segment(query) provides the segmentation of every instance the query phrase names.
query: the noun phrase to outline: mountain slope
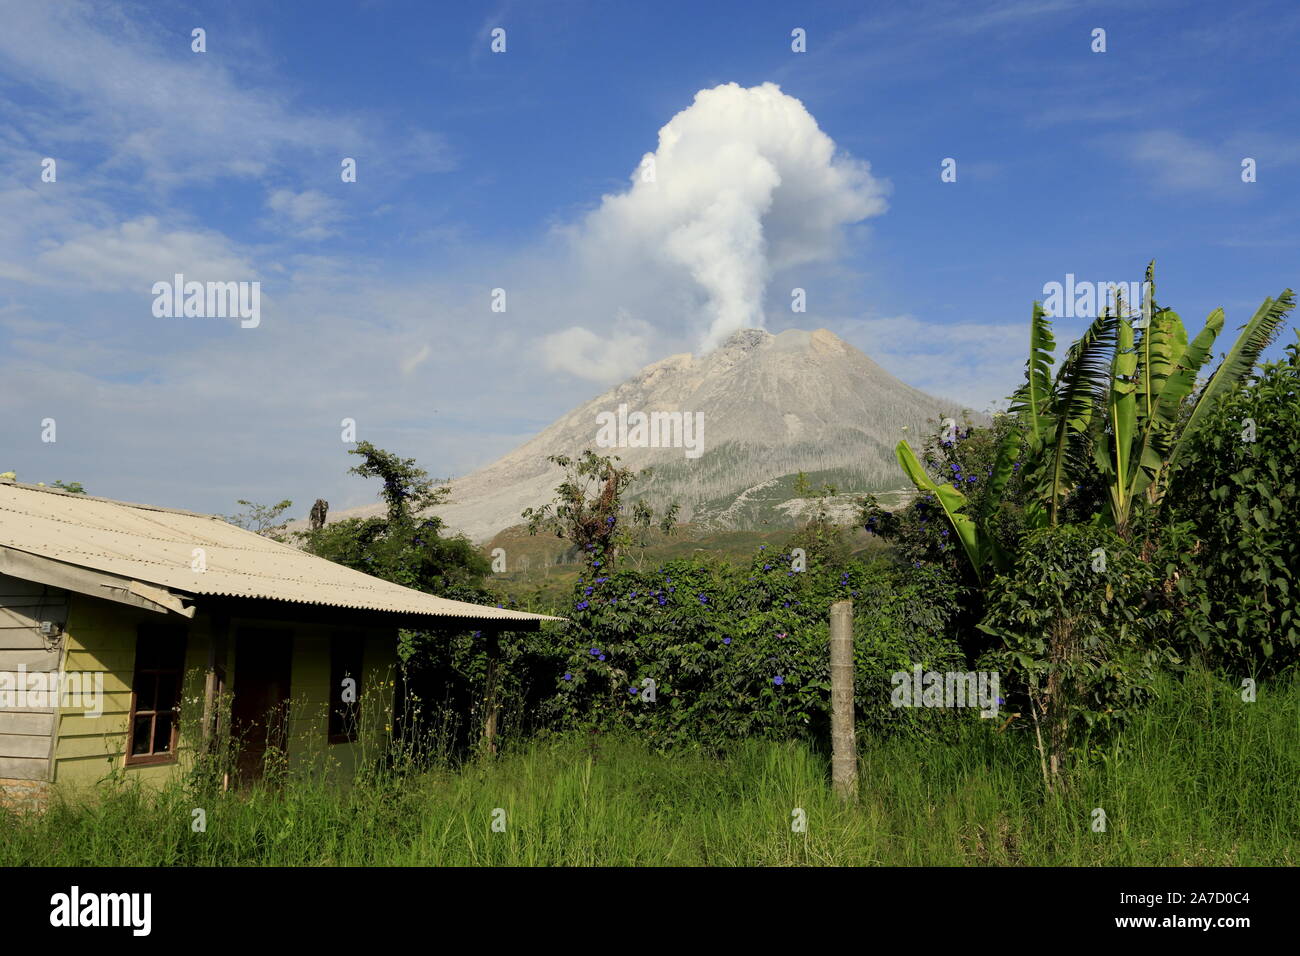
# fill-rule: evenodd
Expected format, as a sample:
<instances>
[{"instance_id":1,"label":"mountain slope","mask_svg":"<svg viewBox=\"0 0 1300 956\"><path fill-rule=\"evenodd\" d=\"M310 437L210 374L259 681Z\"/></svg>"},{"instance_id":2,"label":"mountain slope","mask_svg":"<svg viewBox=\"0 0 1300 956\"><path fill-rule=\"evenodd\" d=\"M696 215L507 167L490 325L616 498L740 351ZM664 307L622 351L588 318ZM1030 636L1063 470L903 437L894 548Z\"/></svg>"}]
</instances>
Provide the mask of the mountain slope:
<instances>
[{"instance_id":1,"label":"mountain slope","mask_svg":"<svg viewBox=\"0 0 1300 956\"><path fill-rule=\"evenodd\" d=\"M789 330L776 335L751 328L737 333L719 349L700 357L680 353L651 364L631 379L567 414L511 454L452 483L452 503L439 510L449 527L481 541L518 522L523 509L549 502L562 474L545 457L556 454L578 456L585 448L620 456L623 464L638 470L653 466L653 474L633 489L658 507L673 499L682 503L681 518L712 529L755 527L768 522L791 524L795 518L790 477L801 470L848 493L905 486L892 451L899 438L924 434L929 419L961 418L961 406L925 394L892 377L867 356L828 331ZM630 425L637 424L633 413L684 412L703 425L698 448L600 447L597 437L615 433L607 424L622 407ZM379 513L377 505L338 513L334 518ZM675 436L689 440L695 436L687 430Z\"/></svg>"}]
</instances>

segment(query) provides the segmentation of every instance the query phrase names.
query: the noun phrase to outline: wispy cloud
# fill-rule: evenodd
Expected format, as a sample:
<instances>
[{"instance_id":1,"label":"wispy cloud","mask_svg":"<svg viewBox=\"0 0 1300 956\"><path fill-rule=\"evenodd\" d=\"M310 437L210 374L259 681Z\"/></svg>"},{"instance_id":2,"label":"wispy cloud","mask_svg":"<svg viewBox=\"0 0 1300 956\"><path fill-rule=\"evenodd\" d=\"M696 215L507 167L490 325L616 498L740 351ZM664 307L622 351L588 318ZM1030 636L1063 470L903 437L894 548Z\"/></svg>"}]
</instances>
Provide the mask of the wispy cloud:
<instances>
[{"instance_id":1,"label":"wispy cloud","mask_svg":"<svg viewBox=\"0 0 1300 956\"><path fill-rule=\"evenodd\" d=\"M277 189L267 197L267 206L275 215L266 220L271 227L305 240L321 240L336 234L335 225L343 216L338 201L317 190L311 189L296 192L291 189Z\"/></svg>"},{"instance_id":2,"label":"wispy cloud","mask_svg":"<svg viewBox=\"0 0 1300 956\"><path fill-rule=\"evenodd\" d=\"M1256 162L1256 176L1300 164L1300 139L1240 132L1218 142L1196 139L1174 129L1158 129L1139 134L1132 142L1129 154L1131 161L1146 171L1157 186L1172 191L1195 191L1218 195L1241 194L1243 161L1249 158Z\"/></svg>"},{"instance_id":3,"label":"wispy cloud","mask_svg":"<svg viewBox=\"0 0 1300 956\"><path fill-rule=\"evenodd\" d=\"M256 179L310 154L354 155L363 149L387 162L396 157L423 168L446 168L446 145L432 131L415 129L391 137L370 120L338 111L327 113L305 109L290 90L253 86L230 69L231 57L222 55L222 36L210 35L208 53L191 52L189 31L166 31L135 7L107 8L73 0L55 4L4 3L0 42L0 66L13 81L43 91L42 99L20 103L0 87L0 105L18 122L0 128L9 145L29 144L50 156L95 144L103 151L102 168L114 171L116 180L136 175L142 185L173 187L223 178ZM392 138L392 150L384 150L385 140Z\"/></svg>"},{"instance_id":4,"label":"wispy cloud","mask_svg":"<svg viewBox=\"0 0 1300 956\"><path fill-rule=\"evenodd\" d=\"M895 316L846 320L843 335L890 372L906 382L931 394L960 401L978 412L1005 406L1005 398L1018 386L1023 374L1027 336L1025 326L1005 323L960 322L937 324L909 314Z\"/></svg>"}]
</instances>

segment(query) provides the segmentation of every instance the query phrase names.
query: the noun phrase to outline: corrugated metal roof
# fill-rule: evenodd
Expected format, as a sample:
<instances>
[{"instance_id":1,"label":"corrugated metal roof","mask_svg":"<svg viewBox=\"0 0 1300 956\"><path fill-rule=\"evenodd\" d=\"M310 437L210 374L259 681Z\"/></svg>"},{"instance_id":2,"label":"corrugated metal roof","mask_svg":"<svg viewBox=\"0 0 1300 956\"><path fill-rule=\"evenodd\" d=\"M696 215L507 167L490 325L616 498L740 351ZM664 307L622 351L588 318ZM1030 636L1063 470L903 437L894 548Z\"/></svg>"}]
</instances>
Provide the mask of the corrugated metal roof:
<instances>
[{"instance_id":1,"label":"corrugated metal roof","mask_svg":"<svg viewBox=\"0 0 1300 956\"><path fill-rule=\"evenodd\" d=\"M559 618L443 599L358 572L230 524L219 517L62 492L38 486L0 481L0 546L190 594L278 600L296 603L438 617L467 618L494 622L555 620ZM206 571L195 571L192 566L196 548L203 548Z\"/></svg>"}]
</instances>

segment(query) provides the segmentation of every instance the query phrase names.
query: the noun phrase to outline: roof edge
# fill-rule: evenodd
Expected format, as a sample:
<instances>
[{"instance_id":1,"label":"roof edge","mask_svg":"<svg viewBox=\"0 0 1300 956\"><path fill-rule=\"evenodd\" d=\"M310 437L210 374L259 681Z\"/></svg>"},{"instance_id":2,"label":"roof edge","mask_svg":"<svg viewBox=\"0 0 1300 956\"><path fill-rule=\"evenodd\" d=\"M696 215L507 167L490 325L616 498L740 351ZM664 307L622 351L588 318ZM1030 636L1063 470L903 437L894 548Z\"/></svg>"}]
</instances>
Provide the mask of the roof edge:
<instances>
[{"instance_id":1,"label":"roof edge","mask_svg":"<svg viewBox=\"0 0 1300 956\"><path fill-rule=\"evenodd\" d=\"M176 514L219 521L228 524L223 516L175 508L125 501L63 490L44 485L20 482L13 480L0 480L0 486L11 487L25 490L70 497L80 501L94 501L141 510Z\"/></svg>"}]
</instances>

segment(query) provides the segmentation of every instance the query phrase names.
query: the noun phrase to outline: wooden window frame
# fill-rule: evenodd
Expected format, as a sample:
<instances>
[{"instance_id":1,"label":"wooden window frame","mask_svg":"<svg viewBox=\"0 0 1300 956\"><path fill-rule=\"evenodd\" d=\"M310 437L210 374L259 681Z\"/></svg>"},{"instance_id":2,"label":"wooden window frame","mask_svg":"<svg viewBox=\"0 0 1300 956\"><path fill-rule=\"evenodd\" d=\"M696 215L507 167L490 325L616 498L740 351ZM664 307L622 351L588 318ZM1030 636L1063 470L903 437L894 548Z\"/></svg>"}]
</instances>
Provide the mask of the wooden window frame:
<instances>
[{"instance_id":1,"label":"wooden window frame","mask_svg":"<svg viewBox=\"0 0 1300 956\"><path fill-rule=\"evenodd\" d=\"M178 760L179 730L188 636L184 628L159 626L152 623L139 625L137 630L132 681L131 701L127 724L124 752L124 766L133 767L172 764ZM180 641L179 666L175 668L150 667L142 670L139 666L141 643L149 637ZM158 710L158 678L166 674L174 675L176 691L175 706L168 710ZM159 714L172 714L171 732L167 752L152 752L156 733L156 722ZM134 754L136 718L143 716L151 717L149 740L151 752L147 754ZM138 707L138 685L142 674L154 674L153 698L151 702L155 709L142 711Z\"/></svg>"},{"instance_id":2,"label":"wooden window frame","mask_svg":"<svg viewBox=\"0 0 1300 956\"><path fill-rule=\"evenodd\" d=\"M365 633L361 632L339 632L331 635L329 658L329 685L327 697L327 743L332 744L356 743L359 737L360 723L360 708L364 670ZM342 680L348 676L354 676L357 683L357 701L352 704L343 704L339 698ZM351 673L354 666L356 670L355 675Z\"/></svg>"}]
</instances>

